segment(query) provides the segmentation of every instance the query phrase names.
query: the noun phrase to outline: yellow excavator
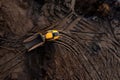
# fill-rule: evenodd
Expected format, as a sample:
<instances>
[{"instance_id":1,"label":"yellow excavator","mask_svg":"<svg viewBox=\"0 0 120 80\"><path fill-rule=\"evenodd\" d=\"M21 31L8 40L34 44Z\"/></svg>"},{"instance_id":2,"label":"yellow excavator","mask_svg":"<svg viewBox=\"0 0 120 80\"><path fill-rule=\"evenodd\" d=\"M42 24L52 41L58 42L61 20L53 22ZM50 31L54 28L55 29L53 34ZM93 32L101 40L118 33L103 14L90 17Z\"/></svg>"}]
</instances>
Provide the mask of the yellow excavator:
<instances>
[{"instance_id":1,"label":"yellow excavator","mask_svg":"<svg viewBox=\"0 0 120 80\"><path fill-rule=\"evenodd\" d=\"M28 50L29 51L30 51L42 45L47 41L53 41L59 39L60 35L58 30L51 30L47 31L45 35L42 34L38 32L39 33L36 33L33 35L24 40L23 42L25 46Z\"/></svg>"}]
</instances>

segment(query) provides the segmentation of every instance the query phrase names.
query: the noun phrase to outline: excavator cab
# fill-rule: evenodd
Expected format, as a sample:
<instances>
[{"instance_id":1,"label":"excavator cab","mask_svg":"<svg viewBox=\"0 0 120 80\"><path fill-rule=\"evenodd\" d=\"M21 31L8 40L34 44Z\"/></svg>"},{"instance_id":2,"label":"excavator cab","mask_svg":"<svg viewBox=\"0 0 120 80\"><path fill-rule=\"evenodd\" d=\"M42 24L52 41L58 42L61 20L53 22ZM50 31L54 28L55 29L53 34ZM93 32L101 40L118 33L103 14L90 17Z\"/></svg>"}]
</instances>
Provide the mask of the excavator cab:
<instances>
[{"instance_id":1,"label":"excavator cab","mask_svg":"<svg viewBox=\"0 0 120 80\"><path fill-rule=\"evenodd\" d=\"M29 51L30 51L44 44L46 40L47 41L51 41L59 39L60 36L58 31L56 30L48 30L50 31L46 31L48 32L44 35L40 33L36 33L33 35L24 40L23 42L25 46L28 50Z\"/></svg>"},{"instance_id":2,"label":"excavator cab","mask_svg":"<svg viewBox=\"0 0 120 80\"><path fill-rule=\"evenodd\" d=\"M55 40L59 39L60 36L58 31L56 30L49 30L45 35L45 39L48 40Z\"/></svg>"}]
</instances>

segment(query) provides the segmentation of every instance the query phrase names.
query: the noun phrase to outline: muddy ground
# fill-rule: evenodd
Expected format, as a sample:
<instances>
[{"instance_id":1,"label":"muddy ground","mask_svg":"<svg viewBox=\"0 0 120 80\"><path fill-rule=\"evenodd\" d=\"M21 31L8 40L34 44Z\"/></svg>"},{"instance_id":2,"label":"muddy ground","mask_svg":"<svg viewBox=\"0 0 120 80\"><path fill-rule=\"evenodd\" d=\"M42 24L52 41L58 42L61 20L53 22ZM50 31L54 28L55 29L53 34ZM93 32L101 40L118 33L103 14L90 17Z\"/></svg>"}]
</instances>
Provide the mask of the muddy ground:
<instances>
[{"instance_id":1,"label":"muddy ground","mask_svg":"<svg viewBox=\"0 0 120 80\"><path fill-rule=\"evenodd\" d=\"M90 0L92 1L87 0L81 1L83 0L0 0L0 80L120 80L120 0ZM45 31L55 29L60 30L61 36L59 40L51 42L47 42L42 46L28 53L22 43L22 41L30 34L34 32L38 32L45 33ZM104 3L110 6L109 8L103 7Z\"/></svg>"}]
</instances>

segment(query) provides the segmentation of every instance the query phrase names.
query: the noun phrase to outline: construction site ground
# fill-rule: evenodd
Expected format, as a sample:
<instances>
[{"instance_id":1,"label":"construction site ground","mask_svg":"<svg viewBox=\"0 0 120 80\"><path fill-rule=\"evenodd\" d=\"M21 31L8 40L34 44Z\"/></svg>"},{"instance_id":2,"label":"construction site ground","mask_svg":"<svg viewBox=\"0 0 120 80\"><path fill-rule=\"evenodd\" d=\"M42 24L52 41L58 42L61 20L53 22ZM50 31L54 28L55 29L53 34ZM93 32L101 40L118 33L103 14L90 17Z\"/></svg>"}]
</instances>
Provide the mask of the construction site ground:
<instances>
[{"instance_id":1,"label":"construction site ground","mask_svg":"<svg viewBox=\"0 0 120 80\"><path fill-rule=\"evenodd\" d=\"M83 15L79 15L76 11L74 6L78 4L74 1L83 1L81 0L0 0L0 80L120 80L120 7L120 3L117 3L118 7L116 11L114 6L110 6L111 8L110 16L107 17L105 16L100 17L96 15L94 15L87 17ZM55 29L60 31L60 39L55 41L50 42L46 42L44 45L37 48L29 52L25 48L22 42L26 37L35 32L40 32L44 34L46 31Z\"/></svg>"}]
</instances>

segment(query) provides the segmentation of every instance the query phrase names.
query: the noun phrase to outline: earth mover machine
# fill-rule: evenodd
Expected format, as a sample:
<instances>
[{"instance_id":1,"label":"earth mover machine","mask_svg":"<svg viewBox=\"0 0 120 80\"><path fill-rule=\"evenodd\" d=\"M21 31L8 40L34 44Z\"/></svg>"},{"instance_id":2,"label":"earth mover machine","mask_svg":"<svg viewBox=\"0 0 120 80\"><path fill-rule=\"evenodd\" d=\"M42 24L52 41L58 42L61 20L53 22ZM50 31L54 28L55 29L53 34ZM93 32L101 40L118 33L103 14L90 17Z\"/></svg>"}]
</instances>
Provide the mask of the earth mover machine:
<instances>
[{"instance_id":1,"label":"earth mover machine","mask_svg":"<svg viewBox=\"0 0 120 80\"><path fill-rule=\"evenodd\" d=\"M36 33L33 35L24 40L23 42L25 46L28 50L28 52L42 45L47 41L53 41L59 39L60 35L58 30L48 30L50 31L46 31L48 32L44 35L40 33Z\"/></svg>"}]
</instances>

